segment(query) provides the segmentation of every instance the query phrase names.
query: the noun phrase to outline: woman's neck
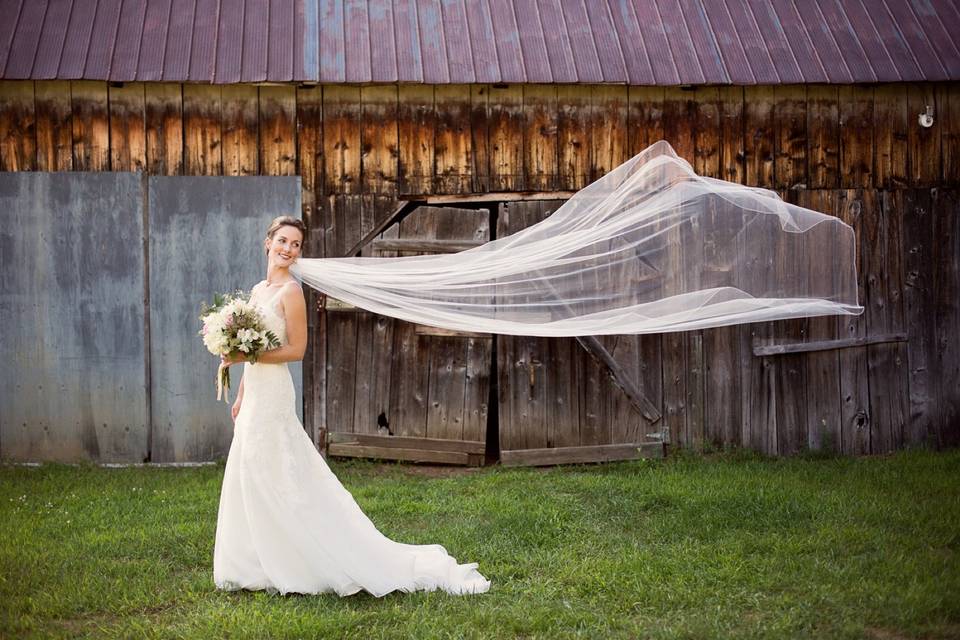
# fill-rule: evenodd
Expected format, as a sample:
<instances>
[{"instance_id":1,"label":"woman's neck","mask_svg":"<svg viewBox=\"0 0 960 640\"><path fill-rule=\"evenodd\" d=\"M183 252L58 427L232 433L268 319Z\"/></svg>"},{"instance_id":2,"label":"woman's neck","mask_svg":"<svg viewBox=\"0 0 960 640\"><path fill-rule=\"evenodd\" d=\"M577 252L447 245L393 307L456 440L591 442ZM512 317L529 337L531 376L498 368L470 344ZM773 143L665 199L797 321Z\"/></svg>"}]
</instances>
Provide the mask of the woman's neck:
<instances>
[{"instance_id":1,"label":"woman's neck","mask_svg":"<svg viewBox=\"0 0 960 640\"><path fill-rule=\"evenodd\" d=\"M269 266L267 271L266 282L268 285L272 285L290 281L291 279L288 268L276 266Z\"/></svg>"}]
</instances>

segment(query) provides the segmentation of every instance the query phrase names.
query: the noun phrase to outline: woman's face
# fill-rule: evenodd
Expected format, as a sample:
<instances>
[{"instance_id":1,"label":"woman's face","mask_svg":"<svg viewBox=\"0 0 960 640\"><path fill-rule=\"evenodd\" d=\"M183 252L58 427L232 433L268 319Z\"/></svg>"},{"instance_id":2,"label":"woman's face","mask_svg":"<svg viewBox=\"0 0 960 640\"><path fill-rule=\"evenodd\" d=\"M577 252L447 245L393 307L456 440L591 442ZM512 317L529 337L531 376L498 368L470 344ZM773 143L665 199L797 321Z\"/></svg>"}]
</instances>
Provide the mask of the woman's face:
<instances>
[{"instance_id":1,"label":"woman's face","mask_svg":"<svg viewBox=\"0 0 960 640\"><path fill-rule=\"evenodd\" d=\"M277 229L272 238L267 240L266 245L268 252L268 262L283 267L290 267L300 254L302 242L302 235L299 229L290 225L285 225Z\"/></svg>"}]
</instances>

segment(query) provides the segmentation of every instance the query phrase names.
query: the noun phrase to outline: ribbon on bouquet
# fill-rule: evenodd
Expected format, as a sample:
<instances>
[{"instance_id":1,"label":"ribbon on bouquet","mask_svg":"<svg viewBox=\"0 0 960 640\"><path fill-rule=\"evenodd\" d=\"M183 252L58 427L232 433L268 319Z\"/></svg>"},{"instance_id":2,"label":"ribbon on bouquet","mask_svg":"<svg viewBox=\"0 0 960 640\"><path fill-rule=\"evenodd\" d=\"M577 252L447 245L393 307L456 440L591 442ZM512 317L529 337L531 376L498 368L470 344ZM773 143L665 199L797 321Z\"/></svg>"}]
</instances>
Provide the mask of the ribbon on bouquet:
<instances>
[{"instance_id":1,"label":"ribbon on bouquet","mask_svg":"<svg viewBox=\"0 0 960 640\"><path fill-rule=\"evenodd\" d=\"M224 370L229 371L229 365L221 362L220 366L218 368L216 380L217 388L217 401L221 400L222 395L224 402L229 403L229 386L224 384Z\"/></svg>"}]
</instances>

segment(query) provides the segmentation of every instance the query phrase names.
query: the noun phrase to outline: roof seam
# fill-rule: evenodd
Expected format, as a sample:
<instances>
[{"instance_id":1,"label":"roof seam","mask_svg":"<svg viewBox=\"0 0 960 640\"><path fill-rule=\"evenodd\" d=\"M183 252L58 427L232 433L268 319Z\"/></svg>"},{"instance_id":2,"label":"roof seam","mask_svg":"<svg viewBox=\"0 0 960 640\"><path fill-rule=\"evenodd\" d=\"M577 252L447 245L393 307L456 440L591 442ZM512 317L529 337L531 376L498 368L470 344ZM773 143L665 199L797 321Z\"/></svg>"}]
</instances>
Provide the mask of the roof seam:
<instances>
[{"instance_id":1,"label":"roof seam","mask_svg":"<svg viewBox=\"0 0 960 640\"><path fill-rule=\"evenodd\" d=\"M916 56L916 55L899 26L895 17L887 5L885 0L880 0L890 19L892 25L898 36L903 44L904 48L908 51L914 63L916 68L922 72L923 68Z\"/></svg>"},{"instance_id":2,"label":"roof seam","mask_svg":"<svg viewBox=\"0 0 960 640\"><path fill-rule=\"evenodd\" d=\"M819 5L816 3L813 4L821 18L823 24L826 28L825 30L841 55L838 56L840 61L843 65L847 72L847 75L851 82L852 82L855 77L848 65L841 49L832 31L829 27L829 24Z\"/></svg>"},{"instance_id":3,"label":"roof seam","mask_svg":"<svg viewBox=\"0 0 960 640\"><path fill-rule=\"evenodd\" d=\"M720 59L722 69L725 81L729 83L730 79L729 71L727 67L727 61L724 59L723 52L716 37L716 31L710 19L709 13L707 12L702 0L698 0L702 14L709 28L710 37L714 47Z\"/></svg>"},{"instance_id":4,"label":"roof seam","mask_svg":"<svg viewBox=\"0 0 960 640\"><path fill-rule=\"evenodd\" d=\"M786 44L786 48L794 64L800 75L801 79L805 81L803 71L789 38L786 33L783 27L781 17L780 17L775 5L770 4L770 7L777 19L777 27ZM793 1L795 0L791 0L791 6L794 6Z\"/></svg>"},{"instance_id":5,"label":"roof seam","mask_svg":"<svg viewBox=\"0 0 960 640\"><path fill-rule=\"evenodd\" d=\"M63 39L60 45L61 49L56 68L54 78L56 79L60 77L60 69L62 65L65 46L69 33L69 26L71 22L73 14L73 9L75 5L72 1L70 4L70 9L67 15L66 24L64 31Z\"/></svg>"},{"instance_id":6,"label":"roof seam","mask_svg":"<svg viewBox=\"0 0 960 640\"><path fill-rule=\"evenodd\" d=\"M587 10L586 3L587 0L580 0L580 5L583 10L587 23L590 28L591 37L589 39L590 43L592 46L593 52L597 62L597 66L600 71L601 83L604 79L604 74L599 55L596 43L596 39L594 36L594 28L590 19L589 11Z\"/></svg>"},{"instance_id":7,"label":"roof seam","mask_svg":"<svg viewBox=\"0 0 960 640\"><path fill-rule=\"evenodd\" d=\"M29 75L32 79L34 75L34 71L39 52L39 45L43 35L43 28L45 24L46 18L49 12L50 2L44 5L44 14L40 24L40 28L37 37L37 48L34 52L33 58L31 64Z\"/></svg>"},{"instance_id":8,"label":"roof seam","mask_svg":"<svg viewBox=\"0 0 960 640\"><path fill-rule=\"evenodd\" d=\"M683 5L678 3L680 7L680 16L689 41L693 44L693 39L686 16L683 10ZM696 47L693 47L695 60L701 76L706 83L706 77L700 57Z\"/></svg>"},{"instance_id":9,"label":"roof seam","mask_svg":"<svg viewBox=\"0 0 960 640\"><path fill-rule=\"evenodd\" d=\"M162 80L165 76L165 71L166 55L168 51L171 31L170 26L172 22L172 15L174 0L170 1L167 19L167 29L164 40L159 72L159 76ZM141 50L142 48L142 42L141 44Z\"/></svg>"},{"instance_id":10,"label":"roof seam","mask_svg":"<svg viewBox=\"0 0 960 640\"><path fill-rule=\"evenodd\" d=\"M902 81L903 77L891 54L879 32L871 12L867 10L862 0L858 0L867 18L877 37L877 41L883 51L886 55L891 67L898 78Z\"/></svg>"},{"instance_id":11,"label":"roof seam","mask_svg":"<svg viewBox=\"0 0 960 640\"><path fill-rule=\"evenodd\" d=\"M789 0L792 8L798 17L800 18L799 23L810 47L813 56L820 68L827 83L829 83L830 79L823 62L814 44L806 23L803 19L796 4L796 0Z\"/></svg>"},{"instance_id":12,"label":"roof seam","mask_svg":"<svg viewBox=\"0 0 960 640\"><path fill-rule=\"evenodd\" d=\"M624 82L629 83L629 73L627 69L627 62L615 23L609 0L605 0L604 5L606 8L608 18L613 29L613 35L616 42L618 51L623 65Z\"/></svg>"},{"instance_id":13,"label":"roof seam","mask_svg":"<svg viewBox=\"0 0 960 640\"><path fill-rule=\"evenodd\" d=\"M7 70L9 67L11 58L10 53L12 49L12 45L15 39L22 15L24 6L27 0L21 0L18 9L16 21L13 28L11 29L9 41L6 47L7 56L4 67L4 77L7 77Z\"/></svg>"},{"instance_id":14,"label":"roof seam","mask_svg":"<svg viewBox=\"0 0 960 640\"><path fill-rule=\"evenodd\" d=\"M519 22L516 15L516 2L510 2L511 11L510 13L513 19L517 41L517 45L520 52L520 57L521 77L528 82L529 80L526 69L525 58L523 47L523 40L520 35L520 31Z\"/></svg>"},{"instance_id":15,"label":"roof seam","mask_svg":"<svg viewBox=\"0 0 960 640\"><path fill-rule=\"evenodd\" d=\"M658 17L658 25L667 45L666 50L675 75L677 84L682 84L680 80L680 74L672 48L670 46L666 31L664 28L663 16L658 5L655 1L653 4ZM654 77L656 81L656 73L654 70Z\"/></svg>"},{"instance_id":16,"label":"roof seam","mask_svg":"<svg viewBox=\"0 0 960 640\"><path fill-rule=\"evenodd\" d=\"M873 77L871 81L877 81L877 74L875 69L870 61L870 57L862 45L861 39L857 36L858 34L851 21L842 3L837 2L837 5L846 23L850 30L854 35L853 39L861 53L862 53L865 61ZM850 77L853 77L852 72Z\"/></svg>"},{"instance_id":17,"label":"roof seam","mask_svg":"<svg viewBox=\"0 0 960 640\"><path fill-rule=\"evenodd\" d=\"M917 22L919 28L925 39L933 50L933 44L928 33L923 27L923 22L915 12L911 2L907 2L906 5ZM945 77L949 77L949 73L939 56L935 56L935 59L940 67ZM938 13L935 10L934 13Z\"/></svg>"},{"instance_id":18,"label":"roof seam","mask_svg":"<svg viewBox=\"0 0 960 640\"><path fill-rule=\"evenodd\" d=\"M133 66L133 77L135 81L138 77L139 61L142 53L143 41L143 37L145 32L146 16L149 9L149 3L144 8L136 49L136 59ZM167 27L169 30L169 17L168 15ZM161 60L160 68L162 69L162 58ZM170 5L172 8L172 0L171 0Z\"/></svg>"},{"instance_id":19,"label":"roof seam","mask_svg":"<svg viewBox=\"0 0 960 640\"><path fill-rule=\"evenodd\" d=\"M543 49L546 56L546 62L547 60L546 68L550 76L549 84L554 82L554 75L552 67L550 63L550 57L548 49L547 49L545 32L543 26L539 3L533 3L534 8L537 20L537 25L539 29L541 40L543 44Z\"/></svg>"},{"instance_id":20,"label":"roof seam","mask_svg":"<svg viewBox=\"0 0 960 640\"><path fill-rule=\"evenodd\" d=\"M752 7L749 2L745 2L746 9L750 17L757 32L760 36L761 41L766 45L768 44L764 38L757 19ZM764 46L763 48L778 83L783 83L783 79L777 68L777 66L773 60L768 46Z\"/></svg>"}]
</instances>

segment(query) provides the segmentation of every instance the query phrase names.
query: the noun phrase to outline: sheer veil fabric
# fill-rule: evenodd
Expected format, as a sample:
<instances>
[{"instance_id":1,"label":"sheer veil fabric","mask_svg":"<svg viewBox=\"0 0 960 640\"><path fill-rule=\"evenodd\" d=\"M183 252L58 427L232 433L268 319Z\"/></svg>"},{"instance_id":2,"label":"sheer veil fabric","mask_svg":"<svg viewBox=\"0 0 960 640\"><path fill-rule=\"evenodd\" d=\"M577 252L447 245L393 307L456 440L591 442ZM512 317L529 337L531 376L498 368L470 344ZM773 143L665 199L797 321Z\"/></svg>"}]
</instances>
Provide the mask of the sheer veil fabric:
<instances>
[{"instance_id":1,"label":"sheer veil fabric","mask_svg":"<svg viewBox=\"0 0 960 640\"><path fill-rule=\"evenodd\" d=\"M543 221L511 235L459 253L391 258L300 258L290 269L296 277L319 291L369 311L417 323L456 330L532 336L570 336L672 332L770 320L827 315L858 315L864 310L858 303L854 230L838 218L785 202L776 192L697 175L666 141L661 140L578 192Z\"/></svg>"}]
</instances>

